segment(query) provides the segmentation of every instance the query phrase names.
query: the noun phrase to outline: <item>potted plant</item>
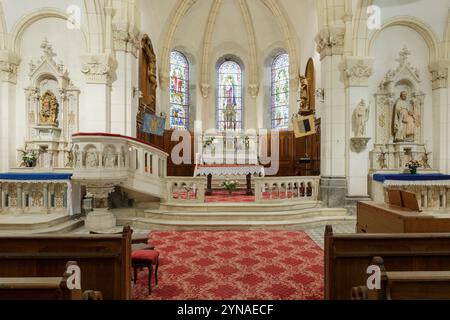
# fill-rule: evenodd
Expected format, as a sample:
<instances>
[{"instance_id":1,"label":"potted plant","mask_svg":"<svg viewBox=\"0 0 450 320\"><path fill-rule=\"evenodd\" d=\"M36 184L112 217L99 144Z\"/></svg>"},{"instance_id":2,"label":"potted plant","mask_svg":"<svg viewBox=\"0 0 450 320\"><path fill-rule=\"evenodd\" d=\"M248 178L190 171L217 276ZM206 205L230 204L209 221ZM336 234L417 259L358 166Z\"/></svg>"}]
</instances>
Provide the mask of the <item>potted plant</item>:
<instances>
[{"instance_id":1,"label":"potted plant","mask_svg":"<svg viewBox=\"0 0 450 320\"><path fill-rule=\"evenodd\" d=\"M235 191L237 189L238 183L235 181L228 181L228 180L224 182L223 185L228 192L229 196L231 196L234 190Z\"/></svg>"},{"instance_id":2,"label":"potted plant","mask_svg":"<svg viewBox=\"0 0 450 320\"><path fill-rule=\"evenodd\" d=\"M414 160L410 160L406 165L406 166L410 171L411 174L417 174L417 169L421 167L422 167L422 165L420 161Z\"/></svg>"},{"instance_id":3,"label":"potted plant","mask_svg":"<svg viewBox=\"0 0 450 320\"><path fill-rule=\"evenodd\" d=\"M22 153L22 158L23 164L27 167L31 168L36 166L36 164L38 157L37 153L34 151L21 151Z\"/></svg>"}]
</instances>

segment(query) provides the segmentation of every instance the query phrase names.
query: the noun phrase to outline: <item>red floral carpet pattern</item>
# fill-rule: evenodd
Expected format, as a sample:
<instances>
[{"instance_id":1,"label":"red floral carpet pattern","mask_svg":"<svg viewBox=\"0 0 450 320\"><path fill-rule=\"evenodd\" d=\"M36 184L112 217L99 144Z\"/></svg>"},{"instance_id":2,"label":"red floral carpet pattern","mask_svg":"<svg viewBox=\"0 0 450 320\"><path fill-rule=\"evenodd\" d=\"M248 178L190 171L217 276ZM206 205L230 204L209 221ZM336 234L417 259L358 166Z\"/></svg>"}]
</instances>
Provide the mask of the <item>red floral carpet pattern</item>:
<instances>
[{"instance_id":1,"label":"red floral carpet pattern","mask_svg":"<svg viewBox=\"0 0 450 320\"><path fill-rule=\"evenodd\" d=\"M234 191L230 197L227 191L214 191L212 196L205 196L205 203L226 202L255 202L255 196L247 196L245 190L240 191ZM286 193L284 192L277 193L279 192L272 192L272 199L282 199L291 198L294 194L290 191ZM173 195L175 199L178 199L181 194L181 199L187 199L187 192L181 192L179 193L174 193ZM269 199L270 192L263 192L263 199ZM190 192L190 198L193 200L196 196L194 192Z\"/></svg>"},{"instance_id":2,"label":"red floral carpet pattern","mask_svg":"<svg viewBox=\"0 0 450 320\"><path fill-rule=\"evenodd\" d=\"M177 231L172 232L152 232L150 241L160 253L160 267L158 273L158 286L152 285L152 295L148 296L147 280L148 274L146 269L138 273L138 283L133 289L133 299L160 300L312 300L323 299L323 251L304 232L290 231Z\"/></svg>"}]
</instances>

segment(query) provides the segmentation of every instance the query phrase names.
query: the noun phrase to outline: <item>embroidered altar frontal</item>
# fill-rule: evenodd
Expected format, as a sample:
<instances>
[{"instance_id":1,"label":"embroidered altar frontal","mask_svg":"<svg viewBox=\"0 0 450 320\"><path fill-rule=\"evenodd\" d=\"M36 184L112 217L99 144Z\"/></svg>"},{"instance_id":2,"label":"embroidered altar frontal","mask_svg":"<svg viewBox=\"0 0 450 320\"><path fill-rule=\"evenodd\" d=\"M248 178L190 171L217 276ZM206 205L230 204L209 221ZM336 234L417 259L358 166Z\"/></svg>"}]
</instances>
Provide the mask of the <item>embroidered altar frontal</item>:
<instances>
[{"instance_id":1,"label":"embroidered altar frontal","mask_svg":"<svg viewBox=\"0 0 450 320\"><path fill-rule=\"evenodd\" d=\"M226 175L235 176L246 176L250 174L253 175L257 175L264 176L265 174L264 167L259 165L198 165L195 170L194 176L207 176L211 174L213 176L228 176Z\"/></svg>"}]
</instances>

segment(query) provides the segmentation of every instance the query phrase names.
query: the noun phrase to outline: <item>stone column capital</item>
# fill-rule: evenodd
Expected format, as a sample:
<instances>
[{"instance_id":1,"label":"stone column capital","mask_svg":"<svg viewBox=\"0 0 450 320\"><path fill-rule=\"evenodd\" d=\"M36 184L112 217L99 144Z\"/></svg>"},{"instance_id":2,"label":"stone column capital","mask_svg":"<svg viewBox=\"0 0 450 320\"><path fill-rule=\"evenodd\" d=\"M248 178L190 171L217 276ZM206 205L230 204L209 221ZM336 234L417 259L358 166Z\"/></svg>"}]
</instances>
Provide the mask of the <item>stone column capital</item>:
<instances>
[{"instance_id":1,"label":"stone column capital","mask_svg":"<svg viewBox=\"0 0 450 320\"><path fill-rule=\"evenodd\" d=\"M119 51L131 53L136 57L138 56L138 53L141 47L140 36L139 31L135 28L130 28L130 25L126 22L118 22L113 24L113 37L114 47L115 51Z\"/></svg>"},{"instance_id":2,"label":"stone column capital","mask_svg":"<svg viewBox=\"0 0 450 320\"><path fill-rule=\"evenodd\" d=\"M373 74L373 70L374 58L370 57L350 56L345 58L344 72L344 76L347 88L350 86L355 87L367 87L369 78Z\"/></svg>"},{"instance_id":3,"label":"stone column capital","mask_svg":"<svg viewBox=\"0 0 450 320\"><path fill-rule=\"evenodd\" d=\"M339 55L343 55L345 35L346 29L345 24L341 23L337 23L337 24L327 27L321 30L315 39L317 46L317 50L320 54L323 60L326 56Z\"/></svg>"},{"instance_id":4,"label":"stone column capital","mask_svg":"<svg viewBox=\"0 0 450 320\"><path fill-rule=\"evenodd\" d=\"M430 72L432 77L432 89L434 90L446 88L448 87L448 77L450 65L450 60L446 59L442 59L430 64L429 69Z\"/></svg>"},{"instance_id":5,"label":"stone column capital","mask_svg":"<svg viewBox=\"0 0 450 320\"><path fill-rule=\"evenodd\" d=\"M87 83L103 84L110 85L111 81L112 69L114 64L114 60L111 55L107 54L83 54L81 57L82 64L81 71L84 75Z\"/></svg>"},{"instance_id":6,"label":"stone column capital","mask_svg":"<svg viewBox=\"0 0 450 320\"><path fill-rule=\"evenodd\" d=\"M10 52L10 51L4 50L6 51L0 51L0 82L8 82L14 84L16 84L17 80L17 70L18 66L20 63L20 58L16 55Z\"/></svg>"}]
</instances>

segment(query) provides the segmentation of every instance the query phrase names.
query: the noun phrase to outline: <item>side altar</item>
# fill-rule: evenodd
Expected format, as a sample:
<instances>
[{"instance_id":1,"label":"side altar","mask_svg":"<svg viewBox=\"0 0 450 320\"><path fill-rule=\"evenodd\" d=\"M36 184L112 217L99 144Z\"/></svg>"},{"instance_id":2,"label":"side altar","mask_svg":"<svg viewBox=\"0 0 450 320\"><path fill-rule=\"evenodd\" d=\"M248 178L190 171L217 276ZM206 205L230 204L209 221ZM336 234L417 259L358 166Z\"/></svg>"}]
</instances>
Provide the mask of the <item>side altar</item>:
<instances>
[{"instance_id":1,"label":"side altar","mask_svg":"<svg viewBox=\"0 0 450 320\"><path fill-rule=\"evenodd\" d=\"M392 188L405 190L415 193L420 205L425 209L432 210L445 209L449 207L447 201L450 197L450 177L433 170L432 155L424 141L424 127L423 118L424 112L432 112L424 107L425 95L421 89L421 76L419 70L412 65L409 60L411 53L406 47L400 51L396 68L389 70L381 82L375 95L376 107L376 119L374 148L370 153L369 194L374 201L387 202L387 190ZM407 166L410 161L416 161L420 163L419 174L409 174Z\"/></svg>"}]
</instances>

